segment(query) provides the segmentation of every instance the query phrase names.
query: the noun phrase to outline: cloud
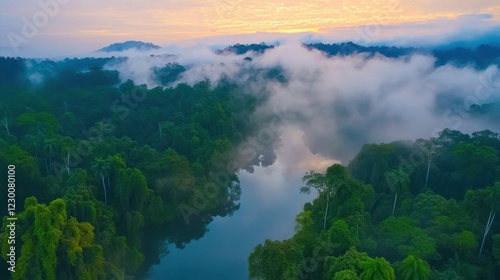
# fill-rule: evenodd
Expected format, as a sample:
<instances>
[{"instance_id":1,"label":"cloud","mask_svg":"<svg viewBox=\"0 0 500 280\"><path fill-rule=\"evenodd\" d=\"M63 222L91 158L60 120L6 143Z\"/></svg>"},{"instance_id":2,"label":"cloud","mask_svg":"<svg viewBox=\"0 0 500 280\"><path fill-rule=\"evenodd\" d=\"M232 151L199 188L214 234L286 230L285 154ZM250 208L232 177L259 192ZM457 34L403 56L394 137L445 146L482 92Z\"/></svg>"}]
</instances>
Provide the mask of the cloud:
<instances>
[{"instance_id":1,"label":"cloud","mask_svg":"<svg viewBox=\"0 0 500 280\"><path fill-rule=\"evenodd\" d=\"M317 50L310 51L303 48L299 42L290 42L270 50L261 55L247 54L253 57L252 63L242 63L243 56L216 56L200 51L196 55L180 54L179 59L190 57L189 62L193 63L180 81L191 83L208 78L216 82L222 77L228 77L256 94L267 94L268 102L257 110L256 116L272 115L276 108L286 108L288 112L299 116L289 124L303 133L303 139L311 151L325 157L347 163L359 150L363 144L432 137L439 131L447 127L467 132L485 129L498 130L498 124L486 123L469 116L466 111L474 103L482 104L500 100L500 70L493 66L483 71L478 71L469 67L460 68L448 65L436 68L434 64L435 60L432 56L415 55L400 59L391 59L379 56L368 58L364 55L327 58ZM250 79L257 69L269 69L275 67L282 69L288 81L284 83L272 82L264 78L257 80ZM297 133L294 129L293 138L297 140ZM203 62L194 63L198 59ZM289 152L294 153L293 147Z\"/></svg>"},{"instance_id":2,"label":"cloud","mask_svg":"<svg viewBox=\"0 0 500 280\"><path fill-rule=\"evenodd\" d=\"M482 43L494 44L498 45L500 41L500 22L494 19L492 14L479 13L477 14L463 14L448 18L434 18L410 22L405 22L396 24L390 23L382 19L375 19L371 22L365 25L360 25L349 27L341 27L327 28L323 29L317 34L311 33L304 37L304 41L309 42L335 42L352 41L364 45L378 45L401 46L424 47L431 47L460 45L465 46L476 46Z\"/></svg>"},{"instance_id":3,"label":"cloud","mask_svg":"<svg viewBox=\"0 0 500 280\"><path fill-rule=\"evenodd\" d=\"M456 25L461 22L468 23L460 27L469 28L467 33L473 34L488 22L498 25L500 18L500 4L495 0L465 1L447 0L438 2L427 0L423 1L391 0L368 0L358 1L350 0L334 1L318 0L306 2L294 0L280 1L217 1L213 0L165 1L120 1L116 0L104 1L21 0L19 1L4 1L0 15L0 48L11 45L5 36L11 32L21 35L24 23L23 18L33 21L33 16L45 10L40 3L62 3L49 19L49 23L40 28L39 33L27 43L21 45L22 49L17 55L22 56L47 56L78 55L118 41L133 40L151 41L163 45L189 40L204 40L209 37L218 44L216 37L223 41L234 35L243 34L251 35L259 41L284 38L284 34L289 34L334 40L357 40L360 29L384 26L384 30L378 34L368 33L369 42L389 41L393 39L417 43L422 41L408 39L408 30L425 34L411 34L410 38L416 39L414 35L437 35L434 31L441 30L441 25L436 29L418 29L417 26L425 27L426 22ZM54 49L54 45L61 45L65 48ZM240 35L232 39L246 40ZM399 27L399 32L392 27Z\"/></svg>"},{"instance_id":4,"label":"cloud","mask_svg":"<svg viewBox=\"0 0 500 280\"><path fill-rule=\"evenodd\" d=\"M293 139L297 139L297 130L303 134L302 138L311 151L324 157L348 163L364 144L433 137L440 130L448 128L469 132L485 129L500 130L499 124L483 122L468 115L466 111L473 103L484 104L500 100L500 71L494 65L481 72L470 67L458 67L447 65L436 68L434 56L416 55L395 59L379 56L369 58L363 54L344 57L327 58L320 51L304 49L299 39L295 38L262 54L250 53L238 56L230 54L216 55L209 46L201 44L184 49L177 48L175 57L148 57L141 56L131 57L123 64L110 67L120 71L123 79L131 79L139 83L145 83L152 87L157 85L153 78L152 69L174 61L188 68L176 83L184 82L190 84L209 79L215 84L224 77L241 85L247 94L267 96L267 102L254 114L259 118L272 115L276 108L285 108L298 118L289 122L294 129ZM282 83L266 78L266 69L280 69L288 82ZM252 56L252 62L242 60L246 56ZM289 153L295 153L293 147Z\"/></svg>"},{"instance_id":5,"label":"cloud","mask_svg":"<svg viewBox=\"0 0 500 280\"><path fill-rule=\"evenodd\" d=\"M123 53L116 53L122 56L127 56L126 60L117 64L113 61L103 68L107 70L115 70L119 71L120 78L123 83L128 80L132 80L136 84L140 85L145 84L150 86L148 87L154 87L159 85L158 81L156 80L153 72L156 67L160 68L171 62L175 62L175 57L171 56L152 56L136 51L127 51Z\"/></svg>"},{"instance_id":6,"label":"cloud","mask_svg":"<svg viewBox=\"0 0 500 280\"><path fill-rule=\"evenodd\" d=\"M416 55L403 59L392 59L381 57L367 59L362 55L327 59L315 51L308 51L297 46L283 46L270 51L254 61L266 65L279 63L288 75L289 82L285 84L269 84L270 99L266 106L267 111L278 106L285 106L290 111L299 115L299 120L294 124L304 132L304 140L312 151L340 160L345 163L349 161L365 143L389 142L400 139L430 138L436 131L449 127L467 132L489 128L494 130L499 128L459 116L474 102L483 103L500 100L500 73L498 68L492 66L483 72L479 72L471 68L458 68L447 65L435 69L433 57ZM486 82L488 93L478 94L478 88L483 87Z\"/></svg>"}]
</instances>

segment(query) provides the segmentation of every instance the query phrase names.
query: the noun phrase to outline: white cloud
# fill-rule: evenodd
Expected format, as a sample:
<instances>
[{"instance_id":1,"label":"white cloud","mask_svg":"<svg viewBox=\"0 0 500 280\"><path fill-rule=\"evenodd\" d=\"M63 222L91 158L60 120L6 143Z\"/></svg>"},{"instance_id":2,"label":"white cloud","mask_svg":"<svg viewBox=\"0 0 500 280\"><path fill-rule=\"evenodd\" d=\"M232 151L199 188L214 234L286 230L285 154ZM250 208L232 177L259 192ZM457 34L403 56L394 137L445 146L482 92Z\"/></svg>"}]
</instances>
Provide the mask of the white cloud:
<instances>
[{"instance_id":1,"label":"white cloud","mask_svg":"<svg viewBox=\"0 0 500 280\"><path fill-rule=\"evenodd\" d=\"M202 80L207 77L215 81L224 75L242 83L246 88L259 87L258 94L269 93L269 100L265 106L259 109L257 115L271 114L273 109L285 107L299 116L292 124L304 133L304 139L311 150L328 157L341 160L345 163L357 153L363 144L432 137L436 131L447 127L468 132L483 129L499 129L498 125L488 124L467 117L462 114L471 104L471 100L481 104L500 100L500 70L496 67L491 67L482 72L469 67L458 68L450 65L434 68L434 57L417 55L401 59L391 59L379 56L367 59L365 55L327 58L317 51L308 51L296 42L287 43L268 51L263 55L254 55L252 63L241 64L242 56L209 56L212 60L203 59L202 63L197 64L185 73L184 80L190 83ZM283 69L288 80L285 84L260 80L257 82L247 81L248 73L256 69L272 68L277 66ZM478 87L483 87L481 95L476 93ZM179 56L190 57L188 53ZM195 61L193 56L191 62Z\"/></svg>"}]
</instances>

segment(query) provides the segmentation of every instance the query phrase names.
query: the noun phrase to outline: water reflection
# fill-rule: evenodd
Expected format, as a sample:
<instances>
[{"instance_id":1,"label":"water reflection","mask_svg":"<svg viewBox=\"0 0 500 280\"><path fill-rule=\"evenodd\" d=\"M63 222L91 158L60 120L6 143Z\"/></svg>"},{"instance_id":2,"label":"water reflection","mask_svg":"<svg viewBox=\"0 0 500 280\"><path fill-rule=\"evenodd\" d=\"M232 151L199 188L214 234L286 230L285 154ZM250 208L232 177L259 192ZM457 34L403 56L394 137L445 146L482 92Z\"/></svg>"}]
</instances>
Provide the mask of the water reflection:
<instances>
[{"instance_id":1,"label":"water reflection","mask_svg":"<svg viewBox=\"0 0 500 280\"><path fill-rule=\"evenodd\" d=\"M208 224L206 234L203 225L208 221L209 217L200 217L200 227L193 228L198 230L183 237L188 238L198 239L189 243L182 249L177 248L174 243L162 248L169 252L153 263L160 263L152 267L149 274L146 278L154 280L193 280L248 279L247 259L253 248L267 239L288 239L294 234L294 220L297 213L301 211L304 203L313 199L314 195L308 196L299 193L299 188L303 185L301 179L305 172L311 169L321 170L334 162L311 154L302 142L301 132L290 127L283 135L284 143L277 151L277 160L271 167L256 167L253 174L241 170L239 176L242 192L240 203L240 209L231 216L223 217L216 217ZM161 248L160 244L153 245ZM183 226L179 224L172 227Z\"/></svg>"}]
</instances>

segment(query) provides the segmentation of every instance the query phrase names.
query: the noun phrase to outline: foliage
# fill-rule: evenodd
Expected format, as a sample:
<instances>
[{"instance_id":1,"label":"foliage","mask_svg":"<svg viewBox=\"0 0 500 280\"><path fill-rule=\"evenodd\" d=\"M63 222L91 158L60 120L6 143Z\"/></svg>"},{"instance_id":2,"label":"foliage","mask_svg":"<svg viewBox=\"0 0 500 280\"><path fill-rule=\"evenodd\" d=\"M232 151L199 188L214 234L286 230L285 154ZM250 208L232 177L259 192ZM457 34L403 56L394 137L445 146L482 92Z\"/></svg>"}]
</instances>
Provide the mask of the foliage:
<instances>
[{"instance_id":1,"label":"foliage","mask_svg":"<svg viewBox=\"0 0 500 280\"><path fill-rule=\"evenodd\" d=\"M359 266L363 271L359 277L363 280L394 280L395 278L394 274L394 270L391 266L389 262L388 262L383 258L374 258L376 259L369 258L369 259L359 262Z\"/></svg>"},{"instance_id":2,"label":"foliage","mask_svg":"<svg viewBox=\"0 0 500 280\"><path fill-rule=\"evenodd\" d=\"M498 157L500 150L500 140L497 133L482 131L469 135L446 129L435 138L384 144L366 144L347 168L335 163L325 172L309 171L303 178L304 185L299 190L309 195L315 189L318 197L311 203L306 203L303 210L296 218L296 234L290 239L301 249L303 260L313 260L314 268L303 276L310 279L397 279L436 279L484 279L493 280L500 271L500 239L496 233L500 230L495 214L500 210L500 168ZM258 255L252 255L252 262L262 262ZM254 277L272 278L265 272ZM388 187L392 195L387 193Z\"/></svg>"},{"instance_id":3,"label":"foliage","mask_svg":"<svg viewBox=\"0 0 500 280\"><path fill-rule=\"evenodd\" d=\"M400 269L401 279L406 280L428 280L430 276L431 269L428 263L421 259L412 255L410 255L404 259L401 264Z\"/></svg>"},{"instance_id":4,"label":"foliage","mask_svg":"<svg viewBox=\"0 0 500 280\"><path fill-rule=\"evenodd\" d=\"M235 147L248 137L256 133L256 123L249 118L259 101L253 96L241 94L242 89L226 81L213 86L209 80L192 85L180 84L172 87L148 89L145 85L136 85L131 81L119 82L119 72L102 69L109 61L123 61L127 58L102 58L69 59L58 61L0 58L0 71L5 74L0 80L0 118L2 125L0 133L0 166L4 171L11 164L16 166L17 201L27 200L27 207L19 216L19 271L15 279L103 279L105 273L111 273L119 278L135 274L149 266L144 255L148 231L169 231L165 234L174 240L178 230L171 226L182 217L181 205L196 206L200 196L208 201L201 207L197 207L190 218L201 222L188 224L203 235L213 216L229 215L238 208L240 191L236 173L240 168L251 169L253 165L272 164L274 143L266 150L266 162L259 160L260 156L239 166L228 167L228 162L235 154ZM185 69L182 65L172 64L155 70L159 84L170 85ZM27 70L37 74L42 82L33 84L23 76L29 77ZM213 175L225 171L230 178L221 185ZM8 249L4 226L0 231L3 252ZM208 184L215 185L215 194L206 195ZM182 244L202 236L182 236ZM6 201L7 195L5 187L0 194L0 201ZM0 180L7 182L7 173L1 172ZM0 210L3 217L7 214L5 207Z\"/></svg>"}]
</instances>

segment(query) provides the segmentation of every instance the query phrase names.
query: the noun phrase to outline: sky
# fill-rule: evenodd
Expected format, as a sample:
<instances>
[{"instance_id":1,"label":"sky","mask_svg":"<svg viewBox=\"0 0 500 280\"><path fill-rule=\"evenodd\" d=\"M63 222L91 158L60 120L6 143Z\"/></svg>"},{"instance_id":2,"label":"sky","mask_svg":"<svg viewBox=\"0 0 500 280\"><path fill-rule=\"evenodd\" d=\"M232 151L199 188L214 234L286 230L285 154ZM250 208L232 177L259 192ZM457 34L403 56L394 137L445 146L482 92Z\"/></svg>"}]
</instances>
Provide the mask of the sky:
<instances>
[{"instance_id":1,"label":"sky","mask_svg":"<svg viewBox=\"0 0 500 280\"><path fill-rule=\"evenodd\" d=\"M500 2L496 0L479 0L475 1L447 0L438 1L424 0L419 1L399 0L342 0L338 1L314 0L309 1L287 0L278 1L266 0L241 1L217 0L109 0L105 1L91 0L0 0L0 55L33 56L83 55L115 42L130 40L139 40L160 45L227 44L239 42L245 43L278 40L293 38L326 41L337 41L356 40L366 44L380 42L410 44L423 41L419 38L425 36L432 43L458 36L467 39L498 30L500 21Z\"/></svg>"}]
</instances>

